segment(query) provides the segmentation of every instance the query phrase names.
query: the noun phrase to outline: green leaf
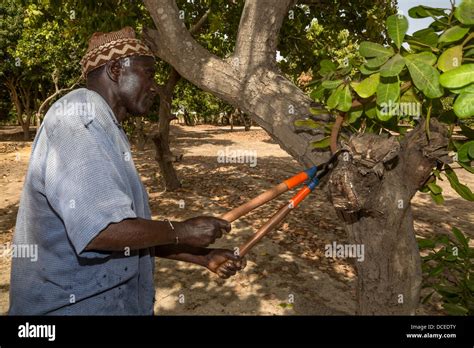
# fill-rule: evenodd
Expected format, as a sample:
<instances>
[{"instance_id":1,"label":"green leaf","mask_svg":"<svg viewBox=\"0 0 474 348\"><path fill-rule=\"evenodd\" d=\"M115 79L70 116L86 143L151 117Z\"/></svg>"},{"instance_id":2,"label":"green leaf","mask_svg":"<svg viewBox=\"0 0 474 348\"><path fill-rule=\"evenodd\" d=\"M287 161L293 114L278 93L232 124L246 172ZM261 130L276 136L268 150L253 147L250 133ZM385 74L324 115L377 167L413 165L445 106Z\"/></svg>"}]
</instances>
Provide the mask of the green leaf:
<instances>
[{"instance_id":1,"label":"green leaf","mask_svg":"<svg viewBox=\"0 0 474 348\"><path fill-rule=\"evenodd\" d=\"M352 88L353 88L360 97L365 98L371 97L376 91L378 85L380 81L380 75L381 74L377 73L368 77L359 83L351 83Z\"/></svg>"},{"instance_id":2,"label":"green leaf","mask_svg":"<svg viewBox=\"0 0 474 348\"><path fill-rule=\"evenodd\" d=\"M422 304L426 304L435 292L436 291L433 291L425 297L423 298L422 303Z\"/></svg>"},{"instance_id":3,"label":"green leaf","mask_svg":"<svg viewBox=\"0 0 474 348\"><path fill-rule=\"evenodd\" d=\"M406 63L415 86L425 94L425 96L432 99L441 97L444 93L444 92L439 83L439 74L437 70L431 66L420 61L416 60L406 60Z\"/></svg>"},{"instance_id":4,"label":"green leaf","mask_svg":"<svg viewBox=\"0 0 474 348\"><path fill-rule=\"evenodd\" d=\"M399 75L402 70L405 66L405 61L403 57L399 54L396 54L381 67L380 71L380 75L384 77L396 76Z\"/></svg>"},{"instance_id":5,"label":"green leaf","mask_svg":"<svg viewBox=\"0 0 474 348\"><path fill-rule=\"evenodd\" d=\"M454 103L453 109L457 117L461 119L469 118L474 116L474 93L461 93L456 99Z\"/></svg>"},{"instance_id":6,"label":"green leaf","mask_svg":"<svg viewBox=\"0 0 474 348\"><path fill-rule=\"evenodd\" d=\"M320 69L319 71L320 75L324 76L332 72L335 72L337 68L336 64L330 60L326 59L320 61Z\"/></svg>"},{"instance_id":7,"label":"green leaf","mask_svg":"<svg viewBox=\"0 0 474 348\"><path fill-rule=\"evenodd\" d=\"M433 200L437 205L441 205L444 204L444 198L442 194L436 194L432 192L430 192L430 195Z\"/></svg>"},{"instance_id":8,"label":"green leaf","mask_svg":"<svg viewBox=\"0 0 474 348\"><path fill-rule=\"evenodd\" d=\"M386 22L387 28L388 33L390 37L394 42L399 50L402 44L409 25L407 18L402 15L396 14L388 17Z\"/></svg>"},{"instance_id":9,"label":"green leaf","mask_svg":"<svg viewBox=\"0 0 474 348\"><path fill-rule=\"evenodd\" d=\"M379 44L371 42L365 41L360 44L359 51L359 53L364 57L368 58L375 57L390 56L394 54L394 52L392 48L391 47L387 48Z\"/></svg>"},{"instance_id":10,"label":"green leaf","mask_svg":"<svg viewBox=\"0 0 474 348\"><path fill-rule=\"evenodd\" d=\"M390 57L390 56L386 55L388 56L383 56L377 57L367 60L367 62L365 64L367 68L372 69L377 68L386 63Z\"/></svg>"},{"instance_id":11,"label":"green leaf","mask_svg":"<svg viewBox=\"0 0 474 348\"><path fill-rule=\"evenodd\" d=\"M436 48L438 43L439 38L434 29L432 28L427 28L422 30L415 32L411 38L407 39L407 41L413 41L422 43L431 47Z\"/></svg>"},{"instance_id":12,"label":"green leaf","mask_svg":"<svg viewBox=\"0 0 474 348\"><path fill-rule=\"evenodd\" d=\"M380 70L376 68L375 69L371 69L365 65L361 65L359 68L360 72L364 75L370 75L378 72Z\"/></svg>"},{"instance_id":13,"label":"green leaf","mask_svg":"<svg viewBox=\"0 0 474 348\"><path fill-rule=\"evenodd\" d=\"M335 109L339 101L339 94L343 93L342 92L342 87L344 86L340 86L336 89L335 89L327 100L326 105L331 109Z\"/></svg>"},{"instance_id":14,"label":"green leaf","mask_svg":"<svg viewBox=\"0 0 474 348\"><path fill-rule=\"evenodd\" d=\"M320 100L323 98L325 89L320 85L316 88L314 88L310 94L311 99L316 100Z\"/></svg>"},{"instance_id":15,"label":"green leaf","mask_svg":"<svg viewBox=\"0 0 474 348\"><path fill-rule=\"evenodd\" d=\"M454 69L448 71L441 75L439 81L441 85L447 88L459 88L472 83L474 80L474 64L466 64L458 67Z\"/></svg>"},{"instance_id":16,"label":"green leaf","mask_svg":"<svg viewBox=\"0 0 474 348\"><path fill-rule=\"evenodd\" d=\"M445 72L451 70L460 66L462 61L462 53L463 55L462 45L458 45L450 48L445 51L439 58L438 63L438 67L441 71Z\"/></svg>"},{"instance_id":17,"label":"green leaf","mask_svg":"<svg viewBox=\"0 0 474 348\"><path fill-rule=\"evenodd\" d=\"M464 53L464 57L469 57L474 56L474 48L472 48L468 50Z\"/></svg>"},{"instance_id":18,"label":"green leaf","mask_svg":"<svg viewBox=\"0 0 474 348\"><path fill-rule=\"evenodd\" d=\"M455 172L447 165L445 165L446 167L445 175L446 175L449 181L452 188L463 198L469 201L474 201L474 195L470 189L469 187L460 183Z\"/></svg>"},{"instance_id":19,"label":"green leaf","mask_svg":"<svg viewBox=\"0 0 474 348\"><path fill-rule=\"evenodd\" d=\"M434 8L426 6L421 5L411 8L408 13L410 17L414 18L418 18L435 17L442 16L445 14L444 9L438 8Z\"/></svg>"},{"instance_id":20,"label":"green leaf","mask_svg":"<svg viewBox=\"0 0 474 348\"><path fill-rule=\"evenodd\" d=\"M376 100L378 106L386 107L391 104L395 104L399 98L400 92L400 86L399 82L397 78L382 78L377 88L377 96Z\"/></svg>"},{"instance_id":21,"label":"green leaf","mask_svg":"<svg viewBox=\"0 0 474 348\"><path fill-rule=\"evenodd\" d=\"M439 41L441 43L448 43L457 41L463 38L465 34L469 32L469 27L453 26L455 27L450 28L447 30L440 36Z\"/></svg>"},{"instance_id":22,"label":"green leaf","mask_svg":"<svg viewBox=\"0 0 474 348\"><path fill-rule=\"evenodd\" d=\"M466 25L473 25L474 23L474 0L463 0L460 4L455 10L454 16L462 23Z\"/></svg>"},{"instance_id":23,"label":"green leaf","mask_svg":"<svg viewBox=\"0 0 474 348\"><path fill-rule=\"evenodd\" d=\"M467 93L474 93L474 83L472 83L468 85L460 88L454 88L450 89L451 92L456 94L460 94L464 92Z\"/></svg>"},{"instance_id":24,"label":"green leaf","mask_svg":"<svg viewBox=\"0 0 474 348\"><path fill-rule=\"evenodd\" d=\"M435 267L429 272L429 276L431 277L436 276L440 274L441 274L444 269L445 266L442 264L439 265Z\"/></svg>"},{"instance_id":25,"label":"green leaf","mask_svg":"<svg viewBox=\"0 0 474 348\"><path fill-rule=\"evenodd\" d=\"M416 94L413 87L411 87L401 96L400 101L400 116L421 116L421 105L422 103Z\"/></svg>"},{"instance_id":26,"label":"green leaf","mask_svg":"<svg viewBox=\"0 0 474 348\"><path fill-rule=\"evenodd\" d=\"M348 113L347 122L350 124L355 122L362 116L364 109L363 111L363 107L359 107L356 109L351 109Z\"/></svg>"},{"instance_id":27,"label":"green leaf","mask_svg":"<svg viewBox=\"0 0 474 348\"><path fill-rule=\"evenodd\" d=\"M459 164L465 169L471 173L474 174L474 167L472 167L467 164L462 162L458 162L458 164Z\"/></svg>"},{"instance_id":28,"label":"green leaf","mask_svg":"<svg viewBox=\"0 0 474 348\"><path fill-rule=\"evenodd\" d=\"M352 105L352 97L349 86L347 85L346 85L343 92L340 96L339 103L338 101L337 109L341 111L346 112L350 110Z\"/></svg>"},{"instance_id":29,"label":"green leaf","mask_svg":"<svg viewBox=\"0 0 474 348\"><path fill-rule=\"evenodd\" d=\"M375 119L377 116L377 107L375 102L373 102L366 104L364 107L364 111L368 118L373 119Z\"/></svg>"},{"instance_id":30,"label":"green leaf","mask_svg":"<svg viewBox=\"0 0 474 348\"><path fill-rule=\"evenodd\" d=\"M470 291L474 292L474 279L469 279L471 280L466 280L466 284Z\"/></svg>"},{"instance_id":31,"label":"green leaf","mask_svg":"<svg viewBox=\"0 0 474 348\"><path fill-rule=\"evenodd\" d=\"M468 240L460 230L455 227L452 227L452 231L456 238L460 243L461 245L467 249L468 247L469 249L469 242Z\"/></svg>"},{"instance_id":32,"label":"green leaf","mask_svg":"<svg viewBox=\"0 0 474 348\"><path fill-rule=\"evenodd\" d=\"M453 286L439 285L435 285L432 287L438 291L438 292L444 296L455 296L459 294L460 291L461 290Z\"/></svg>"},{"instance_id":33,"label":"green leaf","mask_svg":"<svg viewBox=\"0 0 474 348\"><path fill-rule=\"evenodd\" d=\"M459 148L459 149L457 153L458 155L458 161L463 162L470 162L473 158L474 160L474 141L469 141L465 143Z\"/></svg>"},{"instance_id":34,"label":"green leaf","mask_svg":"<svg viewBox=\"0 0 474 348\"><path fill-rule=\"evenodd\" d=\"M334 90L326 102L327 106L331 109L336 109L345 112L351 109L352 103L352 98L349 86L345 86L341 85Z\"/></svg>"},{"instance_id":35,"label":"green leaf","mask_svg":"<svg viewBox=\"0 0 474 348\"><path fill-rule=\"evenodd\" d=\"M334 89L336 88L343 83L343 80L337 80L335 81L324 81L322 82L322 86L326 89Z\"/></svg>"},{"instance_id":36,"label":"green leaf","mask_svg":"<svg viewBox=\"0 0 474 348\"><path fill-rule=\"evenodd\" d=\"M320 148L318 149L329 147L330 145L330 136L327 136L322 139L312 143L312 145L311 143L312 148Z\"/></svg>"},{"instance_id":37,"label":"green leaf","mask_svg":"<svg viewBox=\"0 0 474 348\"><path fill-rule=\"evenodd\" d=\"M469 313L469 310L462 306L457 304L445 303L442 305L449 315L465 315Z\"/></svg>"},{"instance_id":38,"label":"green leaf","mask_svg":"<svg viewBox=\"0 0 474 348\"><path fill-rule=\"evenodd\" d=\"M467 126L462 124L460 124L461 132L469 139L474 139L474 130Z\"/></svg>"},{"instance_id":39,"label":"green leaf","mask_svg":"<svg viewBox=\"0 0 474 348\"><path fill-rule=\"evenodd\" d=\"M321 128L322 126L321 124L311 119L305 119L303 120L297 120L294 122L295 126L300 127L306 127L314 129Z\"/></svg>"},{"instance_id":40,"label":"green leaf","mask_svg":"<svg viewBox=\"0 0 474 348\"><path fill-rule=\"evenodd\" d=\"M431 191L432 192L435 194L440 194L442 192L442 188L438 185L434 183L429 183L427 184Z\"/></svg>"},{"instance_id":41,"label":"green leaf","mask_svg":"<svg viewBox=\"0 0 474 348\"><path fill-rule=\"evenodd\" d=\"M423 239L419 238L421 239L417 239L418 247L421 249L432 249L436 246L434 241L430 239Z\"/></svg>"},{"instance_id":42,"label":"green leaf","mask_svg":"<svg viewBox=\"0 0 474 348\"><path fill-rule=\"evenodd\" d=\"M321 108L310 107L310 112L312 115L316 115L327 114L329 111L325 109Z\"/></svg>"}]
</instances>

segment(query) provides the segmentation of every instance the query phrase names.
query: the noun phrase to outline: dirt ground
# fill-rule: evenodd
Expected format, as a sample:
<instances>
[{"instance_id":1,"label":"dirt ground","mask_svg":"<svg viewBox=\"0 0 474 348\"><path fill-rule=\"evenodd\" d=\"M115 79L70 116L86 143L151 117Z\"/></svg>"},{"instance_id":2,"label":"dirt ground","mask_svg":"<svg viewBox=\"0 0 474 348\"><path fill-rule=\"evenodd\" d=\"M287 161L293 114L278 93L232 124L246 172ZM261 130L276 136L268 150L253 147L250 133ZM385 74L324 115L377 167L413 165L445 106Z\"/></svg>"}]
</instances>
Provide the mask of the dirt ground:
<instances>
[{"instance_id":1,"label":"dirt ground","mask_svg":"<svg viewBox=\"0 0 474 348\"><path fill-rule=\"evenodd\" d=\"M324 257L324 246L335 241L339 244L348 243L343 226L322 192L317 191L292 212L287 220L249 253L247 269L231 279L223 280L202 268L184 263L160 259L156 260L156 299L155 312L159 315L200 315L204 314L259 315L332 315L355 314L355 284L354 259L333 259ZM247 133L238 127L232 132L227 128L208 126L188 127L173 125L171 141L175 153L184 155L183 160L175 165L184 186L176 192L164 192L151 141L143 151L134 151L134 161L149 192L151 209L156 219L184 219L198 215L219 215L241 204L302 169L287 153L280 149L262 129L254 128ZM13 128L3 127L0 132L0 244L6 244L11 240L22 187L32 142L20 142L21 135L15 136ZM448 233L453 225L474 237L474 204L461 199L445 181L441 183L447 204L437 207L427 194L418 193L412 202L417 235L424 237ZM233 230L215 245L231 249L241 244L277 210L292 194L288 193L233 223ZM0 314L5 314L8 309L8 297L10 273L10 258L0 257ZM218 151L225 151L256 150L258 163L218 163ZM431 302L419 308L418 314L442 314L440 303L433 297ZM459 180L474 189L474 177L458 170Z\"/></svg>"}]
</instances>

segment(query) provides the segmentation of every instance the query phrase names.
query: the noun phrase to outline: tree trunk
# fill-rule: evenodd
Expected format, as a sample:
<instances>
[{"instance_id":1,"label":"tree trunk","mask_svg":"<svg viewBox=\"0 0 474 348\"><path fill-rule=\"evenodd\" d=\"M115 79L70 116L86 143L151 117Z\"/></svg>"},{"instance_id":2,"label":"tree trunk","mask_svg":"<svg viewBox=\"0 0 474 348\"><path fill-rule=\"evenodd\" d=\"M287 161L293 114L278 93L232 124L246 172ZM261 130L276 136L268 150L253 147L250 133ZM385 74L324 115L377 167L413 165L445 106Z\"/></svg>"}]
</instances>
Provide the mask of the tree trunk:
<instances>
[{"instance_id":1,"label":"tree trunk","mask_svg":"<svg viewBox=\"0 0 474 348\"><path fill-rule=\"evenodd\" d=\"M144 123L142 117L136 117L134 121L135 125L134 134L135 132L136 138L136 144L137 148L139 151L143 151L148 140L148 137L144 130Z\"/></svg>"},{"instance_id":2,"label":"tree trunk","mask_svg":"<svg viewBox=\"0 0 474 348\"><path fill-rule=\"evenodd\" d=\"M329 187L333 204L346 223L346 230L353 242L362 244L366 247L365 262L357 262L358 278L358 314L413 314L419 301L420 281L420 260L415 238L410 203L411 199L430 172L436 162L426 147L445 148L446 139L441 130L432 130L432 136L439 133L438 143L427 142L423 129L418 128L402 145L382 137L367 135L353 138L353 143L371 141L380 145L372 147L372 152L385 153L368 171L358 162L363 151L357 146L358 151L351 151L353 160L342 163L334 170ZM278 71L275 58L280 27L293 1L289 0L274 1L270 0L246 1L240 22L234 54L226 59L221 59L211 54L194 40L179 19L178 9L174 0L144 0L157 29L145 31L145 38L155 54L170 64L185 78L200 88L213 94L245 112L272 136L284 150L305 166L312 166L328 158L330 153L315 152L311 147L310 142L321 139L324 134L301 132L294 125L295 120L309 118L309 108L314 105L309 97ZM323 114L316 116L319 121L330 122L332 115ZM352 187L357 187L359 191L356 195ZM408 142L416 140L415 146ZM400 150L393 154L393 148Z\"/></svg>"},{"instance_id":3,"label":"tree trunk","mask_svg":"<svg viewBox=\"0 0 474 348\"><path fill-rule=\"evenodd\" d=\"M250 131L251 125L251 120L248 116L248 115L239 110L239 114L241 121L244 126L244 130L246 131Z\"/></svg>"},{"instance_id":4,"label":"tree trunk","mask_svg":"<svg viewBox=\"0 0 474 348\"><path fill-rule=\"evenodd\" d=\"M28 118L21 126L22 126L23 134L23 139L24 141L28 141L30 138L30 131L29 129L30 123Z\"/></svg>"},{"instance_id":5,"label":"tree trunk","mask_svg":"<svg viewBox=\"0 0 474 348\"><path fill-rule=\"evenodd\" d=\"M171 104L173 96L173 92L174 88L181 77L173 67L165 85L159 89L160 100L159 113L159 123L158 132L152 137L156 150L156 159L159 165L160 169L165 185L167 191L172 191L182 187L173 164L174 157L169 146L169 136L170 122L173 118L171 111Z\"/></svg>"},{"instance_id":6,"label":"tree trunk","mask_svg":"<svg viewBox=\"0 0 474 348\"><path fill-rule=\"evenodd\" d=\"M346 223L348 233L352 244L364 246L364 257L362 261L355 261L358 275L357 297L358 301L357 313L366 315L379 314L395 315L414 314L419 300L421 281L421 265L420 256L416 241L410 202L417 191L428 179L437 160L447 154L446 148L448 144L446 130L435 120L431 120L431 140L427 140L423 123L414 130L399 144L395 137L385 138L371 134L353 136L345 147L349 155L343 153L340 157L345 157L331 174L328 186L331 200L339 215Z\"/></svg>"}]
</instances>

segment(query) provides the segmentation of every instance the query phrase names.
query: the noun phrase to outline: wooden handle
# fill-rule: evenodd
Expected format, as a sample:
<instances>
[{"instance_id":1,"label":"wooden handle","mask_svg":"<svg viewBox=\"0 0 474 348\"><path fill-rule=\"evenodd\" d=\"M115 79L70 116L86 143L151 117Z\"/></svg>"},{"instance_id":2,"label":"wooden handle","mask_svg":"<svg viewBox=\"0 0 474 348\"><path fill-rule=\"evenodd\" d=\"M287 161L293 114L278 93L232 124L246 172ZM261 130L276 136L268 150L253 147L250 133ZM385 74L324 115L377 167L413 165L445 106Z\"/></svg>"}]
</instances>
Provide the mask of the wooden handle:
<instances>
[{"instance_id":1,"label":"wooden handle","mask_svg":"<svg viewBox=\"0 0 474 348\"><path fill-rule=\"evenodd\" d=\"M282 208L267 221L248 241L239 247L239 256L242 257L246 255L250 250L256 244L267 234L275 228L286 216L292 209L289 204L285 204Z\"/></svg>"},{"instance_id":2,"label":"wooden handle","mask_svg":"<svg viewBox=\"0 0 474 348\"><path fill-rule=\"evenodd\" d=\"M312 178L317 172L318 168L319 167L315 166L307 170L301 172L284 181L276 186L268 190L256 197L242 205L222 215L221 218L229 222L232 222L251 211L251 210L255 209L280 195L281 194L297 186L307 180Z\"/></svg>"},{"instance_id":3,"label":"wooden handle","mask_svg":"<svg viewBox=\"0 0 474 348\"><path fill-rule=\"evenodd\" d=\"M266 191L258 196L238 207L224 214L219 218L221 218L229 222L232 222L251 211L252 210L257 208L280 195L288 190L288 186L284 181L276 186Z\"/></svg>"}]
</instances>

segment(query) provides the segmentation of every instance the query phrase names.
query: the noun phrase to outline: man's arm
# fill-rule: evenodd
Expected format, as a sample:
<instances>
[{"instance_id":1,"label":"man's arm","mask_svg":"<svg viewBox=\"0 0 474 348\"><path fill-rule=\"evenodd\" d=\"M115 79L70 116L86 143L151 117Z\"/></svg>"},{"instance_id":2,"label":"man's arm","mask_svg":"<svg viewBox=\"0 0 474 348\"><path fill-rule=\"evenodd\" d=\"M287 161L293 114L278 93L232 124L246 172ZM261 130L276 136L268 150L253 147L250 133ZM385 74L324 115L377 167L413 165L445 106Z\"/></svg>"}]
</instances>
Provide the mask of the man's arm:
<instances>
[{"instance_id":1,"label":"man's arm","mask_svg":"<svg viewBox=\"0 0 474 348\"><path fill-rule=\"evenodd\" d=\"M85 250L114 251L123 251L125 247L134 250L164 245L175 244L177 240L179 244L185 244L194 247L205 247L213 243L216 239L221 237L223 232L230 232L230 224L226 221L218 218L201 216L189 219L183 222L172 222L172 226L168 221L156 221L139 218L129 219L125 219L118 223L111 223L94 238L87 246Z\"/></svg>"},{"instance_id":2,"label":"man's arm","mask_svg":"<svg viewBox=\"0 0 474 348\"><path fill-rule=\"evenodd\" d=\"M194 247L187 245L161 245L155 247L155 256L163 258L192 263L205 267L207 267L208 259L207 261L207 256L212 249L205 248L199 247Z\"/></svg>"},{"instance_id":3,"label":"man's arm","mask_svg":"<svg viewBox=\"0 0 474 348\"><path fill-rule=\"evenodd\" d=\"M232 251L224 249L214 249L194 247L186 245L164 245L155 247L155 255L159 257L192 263L205 267L220 277L225 279L236 274L236 272L245 268L246 264L246 260L241 258L233 253Z\"/></svg>"}]
</instances>

